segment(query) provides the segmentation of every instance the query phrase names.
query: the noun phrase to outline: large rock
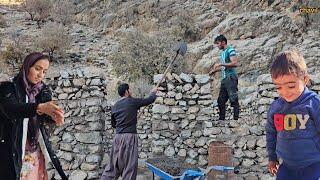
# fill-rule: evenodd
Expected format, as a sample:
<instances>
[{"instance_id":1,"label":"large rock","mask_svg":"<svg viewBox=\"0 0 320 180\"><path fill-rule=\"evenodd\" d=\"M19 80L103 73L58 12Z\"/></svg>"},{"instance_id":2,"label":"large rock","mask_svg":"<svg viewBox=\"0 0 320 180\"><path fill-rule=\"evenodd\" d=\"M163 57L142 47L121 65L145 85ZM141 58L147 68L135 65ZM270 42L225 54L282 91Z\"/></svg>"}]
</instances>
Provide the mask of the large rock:
<instances>
[{"instance_id":1,"label":"large rock","mask_svg":"<svg viewBox=\"0 0 320 180\"><path fill-rule=\"evenodd\" d=\"M254 164L254 160L250 159L244 159L242 163L242 164L245 168L249 168L250 167Z\"/></svg>"},{"instance_id":2,"label":"large rock","mask_svg":"<svg viewBox=\"0 0 320 180\"><path fill-rule=\"evenodd\" d=\"M174 114L182 114L186 112L180 108L172 108L171 113Z\"/></svg>"},{"instance_id":3,"label":"large rock","mask_svg":"<svg viewBox=\"0 0 320 180\"><path fill-rule=\"evenodd\" d=\"M153 114L154 113L157 113L164 114L170 111L170 108L167 106L163 105L155 104L152 109Z\"/></svg>"},{"instance_id":4,"label":"large rock","mask_svg":"<svg viewBox=\"0 0 320 180\"><path fill-rule=\"evenodd\" d=\"M186 149L180 149L178 153L179 156L184 157L188 154L187 153Z\"/></svg>"},{"instance_id":5,"label":"large rock","mask_svg":"<svg viewBox=\"0 0 320 180\"><path fill-rule=\"evenodd\" d=\"M175 105L176 102L175 99L170 98L166 98L165 100L164 98L164 104L172 106Z\"/></svg>"},{"instance_id":6,"label":"large rock","mask_svg":"<svg viewBox=\"0 0 320 180\"><path fill-rule=\"evenodd\" d=\"M84 171L78 170L74 170L76 171L73 171L70 175L69 179L72 180L84 180L87 176L87 175Z\"/></svg>"},{"instance_id":7,"label":"large rock","mask_svg":"<svg viewBox=\"0 0 320 180\"><path fill-rule=\"evenodd\" d=\"M209 82L210 76L208 75L195 75L195 79L197 83L201 84L205 84Z\"/></svg>"},{"instance_id":8,"label":"large rock","mask_svg":"<svg viewBox=\"0 0 320 180\"><path fill-rule=\"evenodd\" d=\"M86 101L86 106L97 106L101 104L101 100L96 98L91 98Z\"/></svg>"},{"instance_id":9,"label":"large rock","mask_svg":"<svg viewBox=\"0 0 320 180\"><path fill-rule=\"evenodd\" d=\"M82 79L73 79L73 84L74 86L78 86L83 87L81 86L85 85L85 79L81 78Z\"/></svg>"},{"instance_id":10,"label":"large rock","mask_svg":"<svg viewBox=\"0 0 320 180\"><path fill-rule=\"evenodd\" d=\"M195 113L196 113L201 109L199 107L195 106L191 106L188 110L187 114L188 113L192 113L190 114Z\"/></svg>"},{"instance_id":11,"label":"large rock","mask_svg":"<svg viewBox=\"0 0 320 180\"><path fill-rule=\"evenodd\" d=\"M271 75L269 74L264 74L259 76L258 75L257 82L257 83L262 84L266 84L264 83L268 84L272 83Z\"/></svg>"},{"instance_id":12,"label":"large rock","mask_svg":"<svg viewBox=\"0 0 320 180\"><path fill-rule=\"evenodd\" d=\"M207 138L203 137L199 138L201 139L198 139L196 143L195 142L196 147L201 147L205 145L207 141Z\"/></svg>"},{"instance_id":13,"label":"large rock","mask_svg":"<svg viewBox=\"0 0 320 180\"><path fill-rule=\"evenodd\" d=\"M80 170L88 171L92 171L97 169L98 165L96 164L82 163L80 167L82 169Z\"/></svg>"},{"instance_id":14,"label":"large rock","mask_svg":"<svg viewBox=\"0 0 320 180\"><path fill-rule=\"evenodd\" d=\"M162 79L163 75L164 74L158 74L153 76L153 81L155 84L160 83L158 82Z\"/></svg>"},{"instance_id":15,"label":"large rock","mask_svg":"<svg viewBox=\"0 0 320 180\"><path fill-rule=\"evenodd\" d=\"M75 136L78 141L84 143L92 144L96 144L101 143L102 139L100 132L92 132L88 133L75 133Z\"/></svg>"},{"instance_id":16,"label":"large rock","mask_svg":"<svg viewBox=\"0 0 320 180\"><path fill-rule=\"evenodd\" d=\"M86 162L91 163L99 163L101 160L101 156L100 155L92 154L90 156L89 154L86 158Z\"/></svg>"},{"instance_id":17,"label":"large rock","mask_svg":"<svg viewBox=\"0 0 320 180\"><path fill-rule=\"evenodd\" d=\"M210 84L205 84L207 85L202 86L200 90L200 93L203 94L211 94L212 91L211 88Z\"/></svg>"},{"instance_id":18,"label":"large rock","mask_svg":"<svg viewBox=\"0 0 320 180\"><path fill-rule=\"evenodd\" d=\"M100 79L92 79L90 83L91 86L98 86L102 85L102 83Z\"/></svg>"},{"instance_id":19,"label":"large rock","mask_svg":"<svg viewBox=\"0 0 320 180\"><path fill-rule=\"evenodd\" d=\"M198 156L198 151L197 153L194 149L190 149L188 152L189 157L193 159Z\"/></svg>"},{"instance_id":20,"label":"large rock","mask_svg":"<svg viewBox=\"0 0 320 180\"><path fill-rule=\"evenodd\" d=\"M67 132L63 134L62 139L64 142L68 142L68 143L73 141L74 139L74 137L69 133Z\"/></svg>"},{"instance_id":21,"label":"large rock","mask_svg":"<svg viewBox=\"0 0 320 180\"><path fill-rule=\"evenodd\" d=\"M187 84L183 86L184 91L190 91L188 90L192 89L192 85L191 84Z\"/></svg>"},{"instance_id":22,"label":"large rock","mask_svg":"<svg viewBox=\"0 0 320 180\"><path fill-rule=\"evenodd\" d=\"M193 82L193 78L190 76L184 73L181 73L179 77L181 78L181 80L185 81L183 82L192 83Z\"/></svg>"},{"instance_id":23,"label":"large rock","mask_svg":"<svg viewBox=\"0 0 320 180\"><path fill-rule=\"evenodd\" d=\"M152 126L154 131L155 130L163 130L168 129L169 125L165 122L159 121L153 121Z\"/></svg>"},{"instance_id":24,"label":"large rock","mask_svg":"<svg viewBox=\"0 0 320 180\"><path fill-rule=\"evenodd\" d=\"M169 157L173 156L175 153L175 151L173 147L171 146L170 146L166 148L164 152L165 155Z\"/></svg>"}]
</instances>

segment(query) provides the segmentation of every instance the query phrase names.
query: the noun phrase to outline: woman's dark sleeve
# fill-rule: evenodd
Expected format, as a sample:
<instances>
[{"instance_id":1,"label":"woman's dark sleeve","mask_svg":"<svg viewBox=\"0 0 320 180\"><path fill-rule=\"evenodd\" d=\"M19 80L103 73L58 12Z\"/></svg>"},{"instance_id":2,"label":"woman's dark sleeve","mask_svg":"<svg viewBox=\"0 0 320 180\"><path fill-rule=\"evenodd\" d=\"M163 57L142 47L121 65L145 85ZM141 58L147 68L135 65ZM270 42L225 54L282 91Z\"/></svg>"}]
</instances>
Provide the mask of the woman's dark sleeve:
<instances>
[{"instance_id":1,"label":"woman's dark sleeve","mask_svg":"<svg viewBox=\"0 0 320 180\"><path fill-rule=\"evenodd\" d=\"M39 103L27 103L19 102L15 94L13 86L12 88L4 86L0 86L0 113L9 121L11 121L15 119L27 118L32 117L36 115L36 111L38 104Z\"/></svg>"},{"instance_id":2,"label":"woman's dark sleeve","mask_svg":"<svg viewBox=\"0 0 320 180\"><path fill-rule=\"evenodd\" d=\"M52 92L48 86L46 84L40 94L39 101L41 103L45 103L51 101L52 101ZM44 115L39 116L39 119L48 123L55 123L55 121L48 115L44 114Z\"/></svg>"}]
</instances>

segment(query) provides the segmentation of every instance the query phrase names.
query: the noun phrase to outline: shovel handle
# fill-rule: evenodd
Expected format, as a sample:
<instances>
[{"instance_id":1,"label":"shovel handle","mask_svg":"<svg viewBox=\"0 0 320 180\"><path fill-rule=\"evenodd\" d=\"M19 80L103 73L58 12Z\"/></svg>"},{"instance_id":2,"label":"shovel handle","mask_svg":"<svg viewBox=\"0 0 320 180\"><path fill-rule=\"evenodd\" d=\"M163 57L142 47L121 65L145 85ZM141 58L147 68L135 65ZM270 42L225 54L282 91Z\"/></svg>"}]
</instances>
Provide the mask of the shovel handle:
<instances>
[{"instance_id":1,"label":"shovel handle","mask_svg":"<svg viewBox=\"0 0 320 180\"><path fill-rule=\"evenodd\" d=\"M164 79L165 79L166 75L169 71L169 70L176 59L179 53L178 54L178 50L174 58L170 63L166 69L160 81L157 83L156 88L158 88Z\"/></svg>"}]
</instances>

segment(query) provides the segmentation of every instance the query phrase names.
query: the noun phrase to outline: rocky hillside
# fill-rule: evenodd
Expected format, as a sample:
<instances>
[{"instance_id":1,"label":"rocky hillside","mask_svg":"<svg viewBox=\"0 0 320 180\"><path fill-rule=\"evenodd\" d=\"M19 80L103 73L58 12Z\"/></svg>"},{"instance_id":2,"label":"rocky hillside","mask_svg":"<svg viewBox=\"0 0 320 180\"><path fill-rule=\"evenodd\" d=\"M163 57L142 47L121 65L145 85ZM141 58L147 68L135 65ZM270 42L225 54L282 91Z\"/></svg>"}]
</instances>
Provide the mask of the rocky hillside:
<instances>
[{"instance_id":1,"label":"rocky hillside","mask_svg":"<svg viewBox=\"0 0 320 180\"><path fill-rule=\"evenodd\" d=\"M155 50L158 44L173 44L180 38L188 43L188 53L183 60L188 64L185 74L174 75L166 82L169 92L162 92L155 106L144 111L144 115L138 125L140 143L139 156L140 160L150 157L156 151L169 155L177 154L191 162L206 166L208 141L234 135L227 143L233 147L235 162L243 167L239 179L274 179L267 175L264 128L266 111L276 95L269 75L265 74L274 55L289 48L296 47L304 54L315 84L312 88L319 93L320 55L320 34L319 29L320 13L306 14L299 11L300 7L320 7L320 1L304 0L183 0L178 1L168 0L137 0L133 1L95 0L71 0L75 8L74 21L63 28L70 37L70 46L63 50L65 54L53 62L53 67L47 75L47 81L53 88L55 95L66 111L66 124L54 131L51 140L55 148L59 150L58 157L62 159L63 167L72 179L98 179L109 157L104 153L109 151L113 132L109 119L109 93L110 81L119 78L114 72L114 68L110 62L113 54L121 53L121 43L126 35L136 30L143 39L145 34L149 35L145 45L141 42L139 47L152 47L152 52L142 51L142 55L148 57L158 53L168 53L166 58L171 59L173 53L168 49ZM198 75L207 73L210 66L218 61L219 52L212 42L218 34L224 34L237 50L240 64L238 68L241 96L241 119L225 124L219 122L215 100L216 90L211 96L211 91L219 81L217 76L211 85L209 75ZM8 6L9 0L0 0L0 51L7 51L9 46L14 42L19 45L23 44L25 49L32 50L44 28L39 28L37 23L28 19L28 14L17 6ZM19 63L0 58L0 82L18 71ZM47 28L53 19L52 14L50 19L40 26ZM49 176L59 180L57 173L52 169ZM129 51L136 46L129 45L125 50ZM228 120L232 109L228 106ZM140 174L140 179L151 179ZM52 0L53 3L59 3L64 0ZM188 72L195 74L190 76Z\"/></svg>"},{"instance_id":2,"label":"rocky hillside","mask_svg":"<svg viewBox=\"0 0 320 180\"><path fill-rule=\"evenodd\" d=\"M176 35L189 43L189 53L186 61L193 64L192 69L195 73L203 73L207 72L209 66L218 60L218 49L213 46L213 38L222 33L229 39L231 44L235 47L239 54L240 67L238 68L241 75L241 85L246 86L255 81L257 76L268 71L268 66L274 55L288 48L296 47L303 53L310 68L310 72L319 71L319 69L315 69L319 64L319 35L320 13L309 14L300 12L298 8L307 7L319 7L320 2L310 0L304 1L296 0L292 1L286 0L262 0L258 1L250 0L233 0L229 1L223 0L203 0L197 1L185 0L177 2L169 0L163 1L156 0L138 1L119 1L115 2L110 0L100 1L79 1L76 2L79 9L77 16L77 22L98 28L108 36L112 36L116 32L120 30L125 32L129 27L140 29L151 34L161 31L174 32L179 31Z\"/></svg>"},{"instance_id":3,"label":"rocky hillside","mask_svg":"<svg viewBox=\"0 0 320 180\"><path fill-rule=\"evenodd\" d=\"M218 61L218 50L213 43L213 38L220 34L224 34L239 53L240 66L238 70L241 75L240 86L247 86L256 80L259 74L266 73L271 60L276 53L295 46L303 53L310 68L310 72L320 71L316 68L319 64L319 35L320 13L307 14L299 11L300 7L320 7L320 2L309 0L305 1L297 0L292 1L286 0L262 0L258 1L250 0L201 0L197 1L183 0L178 2L171 0L160 1L156 0L123 1L101 0L86 1L82 0L73 0L76 9L75 14L75 21L68 30L73 37L71 49L67 50L70 56L66 58L66 62L73 62L87 64L88 62L97 66L111 66L108 62L109 55L117 49L120 36L118 32L125 33L137 29L150 35L165 34L172 36L177 40L182 39L188 42L189 52L185 60L189 66L187 70L196 73L206 73L211 65ZM26 21L27 13L6 8L1 8L8 26L4 28L0 28L3 34L2 49L6 44L6 39L17 33L24 35L29 35L29 43L40 31L31 23Z\"/></svg>"}]
</instances>

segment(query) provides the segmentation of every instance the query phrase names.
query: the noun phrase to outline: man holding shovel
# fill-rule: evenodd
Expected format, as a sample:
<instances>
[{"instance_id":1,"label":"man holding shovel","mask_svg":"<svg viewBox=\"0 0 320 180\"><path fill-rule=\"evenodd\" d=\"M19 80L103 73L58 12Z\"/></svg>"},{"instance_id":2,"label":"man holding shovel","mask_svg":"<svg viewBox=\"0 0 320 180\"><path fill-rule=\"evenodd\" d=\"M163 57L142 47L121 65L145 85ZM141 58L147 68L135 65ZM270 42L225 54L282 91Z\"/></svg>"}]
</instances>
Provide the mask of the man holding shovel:
<instances>
[{"instance_id":1,"label":"man holding shovel","mask_svg":"<svg viewBox=\"0 0 320 180\"><path fill-rule=\"evenodd\" d=\"M221 83L219 95L218 99L219 115L219 120L225 120L226 107L225 105L228 100L229 99L234 112L233 119L238 121L240 108L239 106L237 90L238 92L238 79L236 70L237 64L236 52L235 51L232 47L227 45L227 40L224 35L220 35L215 38L214 42L222 52L220 54L220 63L216 63L213 68L214 69L209 72L209 74L213 74L219 71L221 72Z\"/></svg>"},{"instance_id":2,"label":"man holding shovel","mask_svg":"<svg viewBox=\"0 0 320 180\"><path fill-rule=\"evenodd\" d=\"M128 84L120 84L118 87L118 92L121 97L112 108L111 113L111 123L113 128L116 128L116 134L114 138L110 156L110 163L106 167L102 175L101 180L114 180L121 176L123 180L135 180L137 175L138 163L138 148L137 123L137 112L142 106L146 106L154 102L156 98L157 87L151 90L151 93L149 97L144 99L137 98L133 98L132 95L131 90Z\"/></svg>"},{"instance_id":3,"label":"man holding shovel","mask_svg":"<svg viewBox=\"0 0 320 180\"><path fill-rule=\"evenodd\" d=\"M113 141L113 145L111 151L110 160L110 164L106 166L106 167L102 175L101 180L114 180L121 176L123 180L136 180L137 175L138 163L138 140L136 127L137 123L138 116L137 112L141 107L146 106L153 103L156 99L156 93L161 83L164 79L169 70L172 66L179 54L182 56L186 53L187 49L187 45L183 42L179 42L175 48L176 54L173 60L170 62L161 79L158 83L155 88L151 90L151 94L148 98L142 99L132 97L131 91L128 84L121 84L118 88L118 92L121 98L112 108L111 113L111 121L112 127L116 128L116 134Z\"/></svg>"}]
</instances>

